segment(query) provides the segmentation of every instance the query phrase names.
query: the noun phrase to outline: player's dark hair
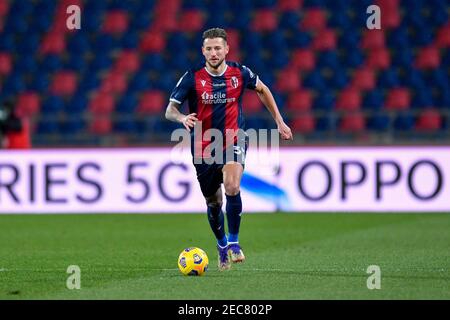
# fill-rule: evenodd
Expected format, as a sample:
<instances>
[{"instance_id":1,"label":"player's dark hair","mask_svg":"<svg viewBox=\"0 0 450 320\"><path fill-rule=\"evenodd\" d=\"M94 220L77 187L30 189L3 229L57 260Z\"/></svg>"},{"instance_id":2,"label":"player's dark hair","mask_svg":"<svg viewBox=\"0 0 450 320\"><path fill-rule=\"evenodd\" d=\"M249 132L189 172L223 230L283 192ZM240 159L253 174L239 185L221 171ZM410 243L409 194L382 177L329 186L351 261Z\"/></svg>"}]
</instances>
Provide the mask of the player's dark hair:
<instances>
[{"instance_id":1,"label":"player's dark hair","mask_svg":"<svg viewBox=\"0 0 450 320\"><path fill-rule=\"evenodd\" d=\"M227 34L225 30L221 28L211 28L205 31L204 32L202 37L203 41L206 39L220 38L224 39L225 42L227 42Z\"/></svg>"}]
</instances>

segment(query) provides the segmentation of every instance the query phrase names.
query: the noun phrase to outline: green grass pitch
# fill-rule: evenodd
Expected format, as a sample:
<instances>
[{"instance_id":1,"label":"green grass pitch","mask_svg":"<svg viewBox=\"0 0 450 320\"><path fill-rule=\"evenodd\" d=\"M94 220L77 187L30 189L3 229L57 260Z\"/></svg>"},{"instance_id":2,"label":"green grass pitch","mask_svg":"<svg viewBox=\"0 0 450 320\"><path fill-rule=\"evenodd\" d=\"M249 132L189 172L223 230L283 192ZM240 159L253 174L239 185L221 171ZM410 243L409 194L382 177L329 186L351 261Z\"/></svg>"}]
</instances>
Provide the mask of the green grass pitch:
<instances>
[{"instance_id":1,"label":"green grass pitch","mask_svg":"<svg viewBox=\"0 0 450 320\"><path fill-rule=\"evenodd\" d=\"M450 214L330 214L292 214L243 214L240 241L247 258L245 264L233 265L230 271L220 273L217 269L217 255L214 240L205 214L125 215L0 215L0 299L228 299L414 299L450 299ZM206 250L210 261L209 269L203 277L188 277L181 275L177 268L177 256L187 246L197 246ZM66 280L71 275L66 272L69 265L78 265L81 270L81 290L66 289ZM368 290L367 285L369 265L378 265L381 271L381 289Z\"/></svg>"}]
</instances>

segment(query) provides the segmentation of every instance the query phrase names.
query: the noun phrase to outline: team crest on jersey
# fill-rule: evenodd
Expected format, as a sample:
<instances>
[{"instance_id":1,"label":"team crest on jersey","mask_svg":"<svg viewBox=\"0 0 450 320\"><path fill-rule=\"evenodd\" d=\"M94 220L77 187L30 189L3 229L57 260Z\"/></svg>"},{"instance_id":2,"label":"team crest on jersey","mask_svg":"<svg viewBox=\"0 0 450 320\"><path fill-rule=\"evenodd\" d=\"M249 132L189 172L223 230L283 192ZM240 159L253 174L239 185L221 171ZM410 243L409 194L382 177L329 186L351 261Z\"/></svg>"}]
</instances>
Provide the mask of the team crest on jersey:
<instances>
[{"instance_id":1,"label":"team crest on jersey","mask_svg":"<svg viewBox=\"0 0 450 320\"><path fill-rule=\"evenodd\" d=\"M200 80L201 83L203 87L205 86L206 82L205 80Z\"/></svg>"},{"instance_id":2,"label":"team crest on jersey","mask_svg":"<svg viewBox=\"0 0 450 320\"><path fill-rule=\"evenodd\" d=\"M239 82L237 78L238 77L233 76L230 81L231 81L231 84L233 88L237 88L239 84Z\"/></svg>"}]
</instances>

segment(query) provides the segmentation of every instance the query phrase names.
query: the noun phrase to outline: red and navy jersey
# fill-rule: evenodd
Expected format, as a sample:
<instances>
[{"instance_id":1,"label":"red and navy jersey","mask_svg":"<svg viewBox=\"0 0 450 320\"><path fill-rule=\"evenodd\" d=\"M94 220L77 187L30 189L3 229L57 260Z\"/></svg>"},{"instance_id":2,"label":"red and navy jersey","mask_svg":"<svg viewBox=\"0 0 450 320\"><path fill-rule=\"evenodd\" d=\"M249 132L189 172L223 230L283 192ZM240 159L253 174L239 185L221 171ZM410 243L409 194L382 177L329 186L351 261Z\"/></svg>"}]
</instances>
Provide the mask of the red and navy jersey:
<instances>
[{"instance_id":1,"label":"red and navy jersey","mask_svg":"<svg viewBox=\"0 0 450 320\"><path fill-rule=\"evenodd\" d=\"M247 67L235 62L226 62L226 67L223 73L219 75L214 75L209 72L204 65L197 68L188 70L180 79L173 90L170 97L170 101L175 102L181 105L187 100L189 107L189 113L197 113L197 117L202 123L202 131L204 132L210 128L214 128L221 131L225 140L226 129L236 130L240 129L245 130L245 124L242 109L242 98L245 88L251 89L255 90L258 80L258 76ZM208 141L202 141L202 149L211 142Z\"/></svg>"}]
</instances>

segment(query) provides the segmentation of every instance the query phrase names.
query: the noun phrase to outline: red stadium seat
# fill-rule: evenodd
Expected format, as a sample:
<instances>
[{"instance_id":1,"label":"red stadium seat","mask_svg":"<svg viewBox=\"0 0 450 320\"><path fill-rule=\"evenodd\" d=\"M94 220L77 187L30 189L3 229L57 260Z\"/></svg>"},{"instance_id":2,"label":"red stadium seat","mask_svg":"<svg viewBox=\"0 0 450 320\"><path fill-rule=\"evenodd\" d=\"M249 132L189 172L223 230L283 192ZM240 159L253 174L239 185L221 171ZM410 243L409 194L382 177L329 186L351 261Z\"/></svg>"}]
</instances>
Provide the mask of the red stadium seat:
<instances>
[{"instance_id":1,"label":"red stadium seat","mask_svg":"<svg viewBox=\"0 0 450 320\"><path fill-rule=\"evenodd\" d=\"M312 115L308 113L308 114L299 115L292 120L290 124L292 129L294 133L303 133L301 134L309 133L313 132L315 129L315 119Z\"/></svg>"},{"instance_id":2,"label":"red stadium seat","mask_svg":"<svg viewBox=\"0 0 450 320\"><path fill-rule=\"evenodd\" d=\"M362 40L361 46L363 49L367 49L384 48L385 46L385 35L383 30L379 30L376 29L372 30L366 30L364 33Z\"/></svg>"},{"instance_id":3,"label":"red stadium seat","mask_svg":"<svg viewBox=\"0 0 450 320\"><path fill-rule=\"evenodd\" d=\"M442 128L442 125L443 121L442 116L437 110L433 109L427 109L422 112L418 117L416 124L416 129L422 131L436 131Z\"/></svg>"},{"instance_id":4,"label":"red stadium seat","mask_svg":"<svg viewBox=\"0 0 450 320\"><path fill-rule=\"evenodd\" d=\"M179 21L179 31L186 32L197 32L203 29L203 28L205 21L204 13L198 10L187 10L182 13L181 18L177 21Z\"/></svg>"},{"instance_id":5,"label":"red stadium seat","mask_svg":"<svg viewBox=\"0 0 450 320\"><path fill-rule=\"evenodd\" d=\"M90 124L90 132L97 134L107 134L111 133L112 129L112 125L111 120L108 116L102 116L100 117L95 117Z\"/></svg>"},{"instance_id":6,"label":"red stadium seat","mask_svg":"<svg viewBox=\"0 0 450 320\"><path fill-rule=\"evenodd\" d=\"M119 54L115 63L114 70L118 72L123 72L127 73L128 72L132 73L135 72L139 69L140 65L140 60L138 52L133 50L127 50L123 51Z\"/></svg>"},{"instance_id":7,"label":"red stadium seat","mask_svg":"<svg viewBox=\"0 0 450 320\"><path fill-rule=\"evenodd\" d=\"M411 97L409 89L405 88L394 88L388 92L385 103L385 107L388 109L393 110L404 110L410 108L411 98Z\"/></svg>"},{"instance_id":8,"label":"red stadium seat","mask_svg":"<svg viewBox=\"0 0 450 320\"><path fill-rule=\"evenodd\" d=\"M242 102L244 112L249 113L255 113L259 112L263 109L263 105L256 92L248 90L244 91L244 94Z\"/></svg>"},{"instance_id":9,"label":"red stadium seat","mask_svg":"<svg viewBox=\"0 0 450 320\"><path fill-rule=\"evenodd\" d=\"M12 59L11 54L3 52L0 52L0 76L4 76L9 74L12 70Z\"/></svg>"},{"instance_id":10,"label":"red stadium seat","mask_svg":"<svg viewBox=\"0 0 450 320\"><path fill-rule=\"evenodd\" d=\"M382 29L386 29L395 28L399 26L401 21L401 18L399 6L399 0L378 0L374 3L379 6L382 13L381 21L381 25Z\"/></svg>"},{"instance_id":11,"label":"red stadium seat","mask_svg":"<svg viewBox=\"0 0 450 320\"><path fill-rule=\"evenodd\" d=\"M45 35L41 44L40 51L43 54L61 54L65 49L65 37L64 33L58 32L50 32Z\"/></svg>"},{"instance_id":12,"label":"red stadium seat","mask_svg":"<svg viewBox=\"0 0 450 320\"><path fill-rule=\"evenodd\" d=\"M40 97L37 93L33 92L26 92L20 94L17 99L16 108L17 115L20 117L26 117L34 115L38 113L40 109Z\"/></svg>"},{"instance_id":13,"label":"red stadium seat","mask_svg":"<svg viewBox=\"0 0 450 320\"><path fill-rule=\"evenodd\" d=\"M313 41L313 48L316 50L331 50L336 48L337 44L337 39L335 31L331 29L324 29L315 35L315 37Z\"/></svg>"},{"instance_id":14,"label":"red stadium seat","mask_svg":"<svg viewBox=\"0 0 450 320\"><path fill-rule=\"evenodd\" d=\"M430 46L420 49L415 62L415 66L420 69L434 69L440 66L440 56L439 49L433 46Z\"/></svg>"},{"instance_id":15,"label":"red stadium seat","mask_svg":"<svg viewBox=\"0 0 450 320\"><path fill-rule=\"evenodd\" d=\"M437 33L436 40L436 46L439 48L449 48L450 46L450 24L447 24L439 29Z\"/></svg>"},{"instance_id":16,"label":"red stadium seat","mask_svg":"<svg viewBox=\"0 0 450 320\"><path fill-rule=\"evenodd\" d=\"M166 39L165 35L161 32L154 30L150 30L143 35L142 38L140 45L140 49L145 53L157 53L161 52L165 49L166 45Z\"/></svg>"},{"instance_id":17,"label":"red stadium seat","mask_svg":"<svg viewBox=\"0 0 450 320\"><path fill-rule=\"evenodd\" d=\"M275 84L275 88L281 92L285 93L286 92L290 92L299 89L301 85L300 75L298 71L297 71L290 68L279 71L277 80Z\"/></svg>"},{"instance_id":18,"label":"red stadium seat","mask_svg":"<svg viewBox=\"0 0 450 320\"><path fill-rule=\"evenodd\" d=\"M364 66L359 69L355 70L353 77L352 86L358 89L363 90L371 90L375 87L376 83L375 72L370 68Z\"/></svg>"},{"instance_id":19,"label":"red stadium seat","mask_svg":"<svg viewBox=\"0 0 450 320\"><path fill-rule=\"evenodd\" d=\"M384 48L379 48L377 49L369 50L368 53L367 62L367 66L374 68L381 69L385 69L389 67L391 63L391 58L388 49Z\"/></svg>"},{"instance_id":20,"label":"red stadium seat","mask_svg":"<svg viewBox=\"0 0 450 320\"><path fill-rule=\"evenodd\" d=\"M2 17L6 15L8 13L9 9L9 1L7 0L0 0L0 17Z\"/></svg>"},{"instance_id":21,"label":"red stadium seat","mask_svg":"<svg viewBox=\"0 0 450 320\"><path fill-rule=\"evenodd\" d=\"M351 113L353 114L349 114L343 115L339 124L339 130L342 132L349 133L356 132L360 132L365 130L366 122L364 116L360 113Z\"/></svg>"},{"instance_id":22,"label":"red stadium seat","mask_svg":"<svg viewBox=\"0 0 450 320\"><path fill-rule=\"evenodd\" d=\"M76 91L77 85L77 76L75 72L67 71L62 71L56 73L53 78L52 82L50 86L50 92L54 95L72 95Z\"/></svg>"},{"instance_id":23,"label":"red stadium seat","mask_svg":"<svg viewBox=\"0 0 450 320\"><path fill-rule=\"evenodd\" d=\"M310 49L298 49L293 52L291 60L291 66L296 69L302 71L309 71L313 70L316 64L315 53Z\"/></svg>"},{"instance_id":24,"label":"red stadium seat","mask_svg":"<svg viewBox=\"0 0 450 320\"><path fill-rule=\"evenodd\" d=\"M300 89L289 94L286 106L288 110L296 111L300 111L309 110L312 108L313 100L313 95L311 91L312 90L304 89Z\"/></svg>"},{"instance_id":25,"label":"red stadium seat","mask_svg":"<svg viewBox=\"0 0 450 320\"><path fill-rule=\"evenodd\" d=\"M117 72L111 71L113 72L108 73L103 79L100 89L101 92L110 93L115 93L120 94L124 93L127 87L127 78L125 73L115 71Z\"/></svg>"},{"instance_id":26,"label":"red stadium seat","mask_svg":"<svg viewBox=\"0 0 450 320\"><path fill-rule=\"evenodd\" d=\"M230 47L233 48L239 48L240 36L240 32L234 29L228 29L226 30L227 34L227 41Z\"/></svg>"},{"instance_id":27,"label":"red stadium seat","mask_svg":"<svg viewBox=\"0 0 450 320\"><path fill-rule=\"evenodd\" d=\"M114 10L107 13L106 13L102 27L102 31L106 33L114 34L115 33L121 33L125 32L128 28L128 17L127 13L121 10Z\"/></svg>"},{"instance_id":28,"label":"red stadium seat","mask_svg":"<svg viewBox=\"0 0 450 320\"><path fill-rule=\"evenodd\" d=\"M97 92L91 99L88 106L89 110L93 113L98 114L109 114L114 110L115 104L114 97L110 94L101 92Z\"/></svg>"},{"instance_id":29,"label":"red stadium seat","mask_svg":"<svg viewBox=\"0 0 450 320\"><path fill-rule=\"evenodd\" d=\"M281 11L299 11L303 4L303 0L278 0L277 4L278 6L278 10Z\"/></svg>"},{"instance_id":30,"label":"red stadium seat","mask_svg":"<svg viewBox=\"0 0 450 320\"><path fill-rule=\"evenodd\" d=\"M65 0L63 1L59 1L53 17L52 18L53 22L50 30L51 32L62 33L76 32L76 29L72 30L67 28L67 20L68 16L67 12L67 8L72 5L78 5L83 13L83 4L81 0Z\"/></svg>"},{"instance_id":31,"label":"red stadium seat","mask_svg":"<svg viewBox=\"0 0 450 320\"><path fill-rule=\"evenodd\" d=\"M300 28L307 31L318 31L322 30L326 28L327 18L326 11L322 9L318 8L313 8L306 10L302 20L301 20L300 24Z\"/></svg>"},{"instance_id":32,"label":"red stadium seat","mask_svg":"<svg viewBox=\"0 0 450 320\"><path fill-rule=\"evenodd\" d=\"M361 102L362 100L360 91L358 89L351 87L350 87L341 91L338 95L336 103L336 108L339 110L358 110L361 106Z\"/></svg>"},{"instance_id":33,"label":"red stadium seat","mask_svg":"<svg viewBox=\"0 0 450 320\"><path fill-rule=\"evenodd\" d=\"M263 9L256 11L252 21L252 30L260 32L268 31L272 31L276 29L278 25L278 19L276 13L271 9Z\"/></svg>"},{"instance_id":34,"label":"red stadium seat","mask_svg":"<svg viewBox=\"0 0 450 320\"><path fill-rule=\"evenodd\" d=\"M166 96L163 92L156 90L151 90L142 93L139 104L136 110L140 113L151 114L156 114L161 113L167 102Z\"/></svg>"}]
</instances>

